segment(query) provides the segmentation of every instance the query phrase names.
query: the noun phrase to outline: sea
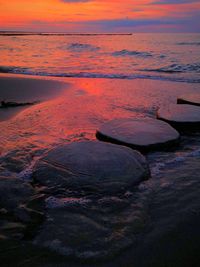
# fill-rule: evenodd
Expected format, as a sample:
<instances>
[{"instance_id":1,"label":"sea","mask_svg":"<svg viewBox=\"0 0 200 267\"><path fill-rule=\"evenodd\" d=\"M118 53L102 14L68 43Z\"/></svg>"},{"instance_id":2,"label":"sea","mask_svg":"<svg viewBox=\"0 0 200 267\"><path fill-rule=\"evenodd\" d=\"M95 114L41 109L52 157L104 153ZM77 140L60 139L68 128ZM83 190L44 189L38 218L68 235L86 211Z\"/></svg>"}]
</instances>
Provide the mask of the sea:
<instances>
[{"instance_id":1,"label":"sea","mask_svg":"<svg viewBox=\"0 0 200 267\"><path fill-rule=\"evenodd\" d=\"M19 73L32 75L72 77L133 79L137 78L166 80L193 83L200 83L200 34L142 34L94 34L40 34L0 33L0 72Z\"/></svg>"},{"instance_id":2,"label":"sea","mask_svg":"<svg viewBox=\"0 0 200 267\"><path fill-rule=\"evenodd\" d=\"M0 121L0 177L14 177L34 185L33 173L36 163L47 153L56 147L67 143L92 140L96 139L95 132L104 122L118 118L155 118L158 108L176 102L178 96L189 93L200 93L200 34L193 33L183 34L93 34L7 33L0 33L0 72L22 78L8 85L7 89L21 92L24 77L33 77L33 80L42 79L67 83L61 96L47 101L38 98L38 104L24 110L8 120ZM103 196L81 195L81 200L77 193L61 187L46 188L36 184L35 198L44 202L42 210L45 216L29 242L49 249L63 255L86 257L85 266L105 266L116 267L120 266L141 267L178 267L199 266L200 228L200 135L197 133L181 134L180 145L168 151L155 151L145 155L150 167L151 175L150 179L120 195L114 196ZM96 242L102 241L100 246L96 246L93 237L87 237L87 242L83 242L81 247L62 242L65 234L71 233L71 226L63 221L63 215L69 212L69 220L77 217L90 225L99 231L107 231L109 237L105 239L99 234ZM104 257L104 261L90 262L90 256L99 255ZM33 256L26 261L34 266L45 266L36 262ZM45 94L45 85L35 91L35 95L39 90L38 97ZM50 238L49 242L40 239L40 231ZM27 82L26 89L20 95L21 99L31 88ZM104 251L104 244L108 241L110 245ZM66 266L66 262L61 265L58 260L55 266ZM74 223L79 227L79 223L74 219ZM46 266L54 266L49 261ZM48 230L48 223L53 227ZM82 266L75 262L74 266ZM86 230L91 229L84 226Z\"/></svg>"}]
</instances>

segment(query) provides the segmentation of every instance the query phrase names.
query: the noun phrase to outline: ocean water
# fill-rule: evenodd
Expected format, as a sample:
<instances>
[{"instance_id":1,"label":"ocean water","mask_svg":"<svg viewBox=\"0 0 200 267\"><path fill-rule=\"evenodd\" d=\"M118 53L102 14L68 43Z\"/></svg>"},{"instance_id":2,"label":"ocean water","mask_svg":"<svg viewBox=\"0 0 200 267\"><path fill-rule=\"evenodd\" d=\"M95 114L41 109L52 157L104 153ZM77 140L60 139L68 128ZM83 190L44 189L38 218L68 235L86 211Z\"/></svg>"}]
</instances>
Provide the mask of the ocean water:
<instances>
[{"instance_id":1,"label":"ocean water","mask_svg":"<svg viewBox=\"0 0 200 267\"><path fill-rule=\"evenodd\" d=\"M177 97L183 94L200 92L199 82L200 62L200 34L135 34L131 35L92 35L74 36L41 35L0 36L0 72L47 76L59 76L58 81L66 84L60 96L56 95L50 101L42 98L37 99L40 103L22 111L15 116L8 120L0 122L1 129L0 136L0 175L8 178L15 177L24 182L33 182L33 171L36 163L46 153L59 145L82 140L94 140L96 130L106 121L117 118L139 118L148 117L155 118L157 109L161 106L166 106L172 103L176 103ZM151 178L121 195L95 198L89 195L81 195L66 188L44 188L37 185L35 197L43 195L46 218L40 229L54 219L54 214L61 214L56 220L57 229L61 229L68 224L61 224L64 214L73 209L74 214L83 214L88 218L94 220L99 229L106 227L114 240L106 252L109 258L113 253L115 246L124 249L123 253L107 265L103 264L99 266L145 266L168 266L172 267L197 266L194 262L199 260L196 252L199 248L200 197L199 193L200 187L199 173L200 169L200 133L194 133L190 135L182 135L180 145L174 150L150 153L146 155L151 171ZM69 253L69 247L61 244L56 231L51 231L54 236L54 242L42 244L37 234L30 240L36 244L47 246L51 249L62 254ZM20 90L23 79L11 83L15 91ZM91 256L93 252L93 246L89 246L86 254ZM53 77L44 77L52 81L58 80ZM27 92L32 91L30 87L26 86ZM80 252L76 249L71 256ZM41 89L41 96L44 89L45 83ZM14 75L15 79L22 75ZM35 261L31 258L29 262Z\"/></svg>"},{"instance_id":2,"label":"ocean water","mask_svg":"<svg viewBox=\"0 0 200 267\"><path fill-rule=\"evenodd\" d=\"M156 79L176 81L183 81L193 83L200 83L200 34L143 34L121 35L23 35L0 35L0 72L21 73L48 76L102 78L111 78L132 79L139 78Z\"/></svg>"}]
</instances>

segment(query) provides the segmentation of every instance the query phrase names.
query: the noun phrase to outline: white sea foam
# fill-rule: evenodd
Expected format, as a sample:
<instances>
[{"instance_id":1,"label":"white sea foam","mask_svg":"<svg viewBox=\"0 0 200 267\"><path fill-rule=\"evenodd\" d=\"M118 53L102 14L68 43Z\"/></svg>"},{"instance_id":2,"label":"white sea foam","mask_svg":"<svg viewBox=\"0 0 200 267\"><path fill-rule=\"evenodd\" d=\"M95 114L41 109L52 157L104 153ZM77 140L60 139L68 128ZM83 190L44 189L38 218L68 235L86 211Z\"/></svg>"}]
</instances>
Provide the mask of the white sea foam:
<instances>
[{"instance_id":1,"label":"white sea foam","mask_svg":"<svg viewBox=\"0 0 200 267\"><path fill-rule=\"evenodd\" d=\"M31 181L32 179L32 177L33 169L36 163L41 157L41 156L39 157L35 157L29 165L29 166L22 171L18 174L17 175L18 178L23 180L26 181Z\"/></svg>"},{"instance_id":2,"label":"white sea foam","mask_svg":"<svg viewBox=\"0 0 200 267\"><path fill-rule=\"evenodd\" d=\"M173 158L173 159L168 160L164 162L159 162L153 165L151 169L151 174L154 176L159 175L163 169L167 168L168 167L173 166L173 165L182 163L188 159L188 158L195 157L200 157L200 149L196 149L196 150L189 152L185 152L181 155Z\"/></svg>"},{"instance_id":3,"label":"white sea foam","mask_svg":"<svg viewBox=\"0 0 200 267\"><path fill-rule=\"evenodd\" d=\"M68 207L80 205L85 205L91 202L91 200L84 198L75 198L71 197L63 198L58 198L51 196L45 200L47 208L53 209L54 208Z\"/></svg>"},{"instance_id":4,"label":"white sea foam","mask_svg":"<svg viewBox=\"0 0 200 267\"><path fill-rule=\"evenodd\" d=\"M130 74L131 73L109 73L87 72L69 72L61 73L55 72L37 71L26 68L16 67L12 67L0 66L0 73L8 73L23 74L39 76L61 77L82 78L93 78L120 79L126 79L130 80L135 79L144 79L170 81L180 82L195 83L200 83L200 79L198 78L190 78L174 76L167 76L157 75L143 74L135 72ZM145 70L140 70L138 71L156 72L165 73L176 72L176 71L164 69L143 69Z\"/></svg>"}]
</instances>

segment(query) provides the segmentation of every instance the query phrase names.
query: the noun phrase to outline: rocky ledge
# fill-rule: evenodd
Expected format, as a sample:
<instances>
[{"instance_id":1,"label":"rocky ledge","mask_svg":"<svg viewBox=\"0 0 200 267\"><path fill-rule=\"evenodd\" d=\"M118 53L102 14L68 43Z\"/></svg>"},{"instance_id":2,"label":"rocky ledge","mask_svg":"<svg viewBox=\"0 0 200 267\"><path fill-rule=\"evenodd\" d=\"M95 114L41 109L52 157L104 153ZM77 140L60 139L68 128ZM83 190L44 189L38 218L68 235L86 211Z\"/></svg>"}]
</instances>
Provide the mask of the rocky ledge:
<instances>
[{"instance_id":1,"label":"rocky ledge","mask_svg":"<svg viewBox=\"0 0 200 267\"><path fill-rule=\"evenodd\" d=\"M188 132L195 131L200 131L200 107L191 105L183 104L182 105L170 104L169 106L160 108L157 113L157 118L164 121L168 123L175 128L180 131Z\"/></svg>"},{"instance_id":2,"label":"rocky ledge","mask_svg":"<svg viewBox=\"0 0 200 267\"><path fill-rule=\"evenodd\" d=\"M108 122L102 125L96 134L97 138L103 141L114 143L121 145L125 145L134 149L139 150L143 152L154 150L167 149L177 144L179 140L179 133L168 124L164 122L154 119L149 118L139 119L126 119L116 119Z\"/></svg>"}]
</instances>

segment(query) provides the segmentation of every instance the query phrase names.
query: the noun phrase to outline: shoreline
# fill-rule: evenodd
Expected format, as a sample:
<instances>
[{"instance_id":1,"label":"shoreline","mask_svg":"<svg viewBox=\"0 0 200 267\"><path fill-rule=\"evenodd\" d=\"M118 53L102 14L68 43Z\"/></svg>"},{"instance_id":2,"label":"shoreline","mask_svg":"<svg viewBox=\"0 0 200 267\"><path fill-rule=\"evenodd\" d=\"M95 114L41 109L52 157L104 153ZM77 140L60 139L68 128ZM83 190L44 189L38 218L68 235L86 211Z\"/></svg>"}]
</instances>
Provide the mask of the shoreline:
<instances>
[{"instance_id":1,"label":"shoreline","mask_svg":"<svg viewBox=\"0 0 200 267\"><path fill-rule=\"evenodd\" d=\"M147 94L152 90L159 94L162 93L164 97L168 95L164 90L167 88L171 94L172 103L175 103L177 97L185 93L199 93L199 88L198 83L191 83L176 81L140 78L132 79L111 78L83 77L61 77L32 75L28 74L0 73L0 101L13 102L38 102L37 104L30 106L19 107L4 109L0 109L0 122L10 119L20 112L27 109L31 109L33 106L38 105L46 101L54 100L65 95L66 90L71 89L79 92L79 87L82 94L96 95L96 91L103 98L103 91L107 91L111 85L113 91L114 85L118 91L121 85L122 90L127 90L126 87L130 86L129 90L138 91L139 87L141 87L142 93L146 86L148 91ZM144 99L145 103L146 105L146 99Z\"/></svg>"},{"instance_id":2,"label":"shoreline","mask_svg":"<svg viewBox=\"0 0 200 267\"><path fill-rule=\"evenodd\" d=\"M121 80L139 80L137 79L144 80L170 82L184 83L193 84L199 84L200 80L196 78L192 79L183 78L179 77L174 77L160 76L159 73L162 73L162 71L160 72L156 70L152 70L149 72L154 73L156 74L152 76L148 74L130 74L125 75L117 74L115 75L111 74L91 73L92 74L84 73L79 73L77 74L73 73L64 75L47 73L43 74L42 74L38 72L37 74L29 72L25 73L15 72L13 72L12 67L10 70L9 67L4 67L0 66L0 75L18 75L36 78L37 77L46 79L50 78L57 79L105 79L116 80L114 79ZM167 74L169 72L163 72L163 73Z\"/></svg>"},{"instance_id":3,"label":"shoreline","mask_svg":"<svg viewBox=\"0 0 200 267\"><path fill-rule=\"evenodd\" d=\"M146 79L138 78L134 79L106 78L102 78L68 77L64 77L44 76L24 74L4 73L0 73L0 101L27 102L38 102L37 106L38 105L46 101L52 100L53 101L59 97L64 95L67 89L72 88L79 91L78 87L81 87L81 92L84 94L92 94L96 95L95 88L97 84L97 87L101 86L106 88L100 90L100 94L110 86L115 85L118 91L118 83L124 89L126 90L126 85L132 87L134 92L134 86L137 91L140 86L143 92L145 86L150 88L147 90L153 90L162 92L163 88L169 88L181 90L183 83L185 88L192 88L192 92L198 92L198 84L186 83L175 81ZM18 107L5 109L0 109L0 122L2 122L10 119L22 111L33 108L34 104L31 108L31 106ZM176 92L171 92L177 96L178 96L178 91ZM89 90L87 84L91 84ZM188 89L185 90L188 92Z\"/></svg>"},{"instance_id":4,"label":"shoreline","mask_svg":"<svg viewBox=\"0 0 200 267\"><path fill-rule=\"evenodd\" d=\"M46 101L59 97L63 91L69 87L69 83L66 81L61 81L58 79L54 79L42 77L13 74L0 74L0 101L10 102L23 103L27 102L29 103L33 103L33 105L22 106L14 107L0 108L0 122L8 120L12 118L24 110L30 108L34 105L34 106Z\"/></svg>"}]
</instances>

